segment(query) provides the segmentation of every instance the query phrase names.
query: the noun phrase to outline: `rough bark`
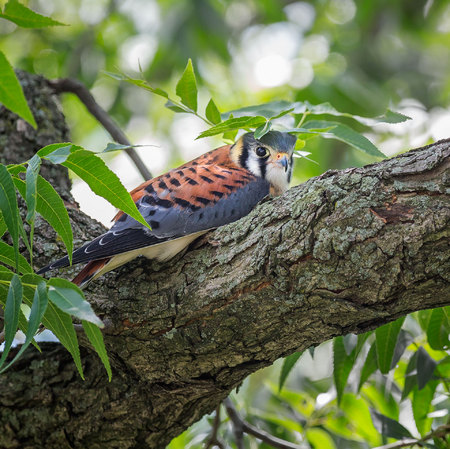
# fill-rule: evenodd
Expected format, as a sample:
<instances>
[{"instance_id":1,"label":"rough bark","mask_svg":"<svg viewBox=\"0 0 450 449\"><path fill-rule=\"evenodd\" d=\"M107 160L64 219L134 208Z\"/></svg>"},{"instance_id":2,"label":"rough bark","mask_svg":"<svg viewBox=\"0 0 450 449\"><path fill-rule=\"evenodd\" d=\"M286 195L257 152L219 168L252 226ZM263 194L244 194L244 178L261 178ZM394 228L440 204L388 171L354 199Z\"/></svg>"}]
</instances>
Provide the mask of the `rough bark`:
<instances>
[{"instance_id":1,"label":"rough bark","mask_svg":"<svg viewBox=\"0 0 450 449\"><path fill-rule=\"evenodd\" d=\"M165 264L137 260L93 283L85 293L106 326L105 339L114 368L114 376L110 384L99 361L86 347L82 349L86 381L80 380L68 353L57 344L45 344L42 354L31 348L19 363L0 378L0 448L162 448L175 436L206 413L212 411L246 376L283 356L346 333L367 331L413 311L450 304L449 226L450 139L369 166L328 172L290 190L280 198L263 202L251 214L240 221L212 232L181 255ZM37 231L38 266L63 252L52 231L41 221ZM71 206L76 241L80 242L98 235L102 227ZM29 157L31 147L20 151L21 161Z\"/></svg>"}]
</instances>

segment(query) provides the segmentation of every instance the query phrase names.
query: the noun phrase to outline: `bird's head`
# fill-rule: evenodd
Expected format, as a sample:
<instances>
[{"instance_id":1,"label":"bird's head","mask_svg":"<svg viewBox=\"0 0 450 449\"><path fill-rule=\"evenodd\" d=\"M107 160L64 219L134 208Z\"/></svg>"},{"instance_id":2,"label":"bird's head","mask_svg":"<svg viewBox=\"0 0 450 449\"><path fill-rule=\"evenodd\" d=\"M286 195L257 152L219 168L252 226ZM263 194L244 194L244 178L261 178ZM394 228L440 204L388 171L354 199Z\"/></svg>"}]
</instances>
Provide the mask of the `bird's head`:
<instances>
[{"instance_id":1,"label":"bird's head","mask_svg":"<svg viewBox=\"0 0 450 449\"><path fill-rule=\"evenodd\" d=\"M231 148L231 157L236 164L248 170L257 176L267 180L271 186L271 192L277 196L287 190L291 178L293 166L293 154L296 138L290 134L276 131L270 131L259 139L255 138L253 133L247 133L240 137Z\"/></svg>"}]
</instances>

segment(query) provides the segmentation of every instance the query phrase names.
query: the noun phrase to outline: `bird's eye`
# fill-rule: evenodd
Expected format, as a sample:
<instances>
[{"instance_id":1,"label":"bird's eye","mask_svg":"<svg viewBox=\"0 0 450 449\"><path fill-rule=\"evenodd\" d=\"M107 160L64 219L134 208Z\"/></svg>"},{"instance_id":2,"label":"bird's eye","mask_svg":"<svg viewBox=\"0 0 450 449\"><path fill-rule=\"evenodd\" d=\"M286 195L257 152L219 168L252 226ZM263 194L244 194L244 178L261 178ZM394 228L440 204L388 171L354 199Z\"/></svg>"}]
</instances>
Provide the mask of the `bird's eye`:
<instances>
[{"instance_id":1,"label":"bird's eye","mask_svg":"<svg viewBox=\"0 0 450 449\"><path fill-rule=\"evenodd\" d=\"M269 156L269 150L267 148L263 147L258 147L255 152L256 152L256 155L261 158L264 158Z\"/></svg>"}]
</instances>

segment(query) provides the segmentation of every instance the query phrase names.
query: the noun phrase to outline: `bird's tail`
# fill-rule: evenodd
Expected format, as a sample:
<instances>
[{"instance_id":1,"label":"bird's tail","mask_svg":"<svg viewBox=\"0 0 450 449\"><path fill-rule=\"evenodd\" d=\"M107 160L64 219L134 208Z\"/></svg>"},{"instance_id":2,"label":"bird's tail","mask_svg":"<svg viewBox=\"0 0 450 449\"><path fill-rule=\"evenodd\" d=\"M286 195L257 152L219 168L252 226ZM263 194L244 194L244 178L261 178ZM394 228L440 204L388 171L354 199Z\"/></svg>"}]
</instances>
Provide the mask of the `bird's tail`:
<instances>
[{"instance_id":1,"label":"bird's tail","mask_svg":"<svg viewBox=\"0 0 450 449\"><path fill-rule=\"evenodd\" d=\"M88 282L98 275L99 275L103 268L110 262L111 258L105 258L103 259L95 260L88 263L77 275L72 281L75 284L82 288L87 285Z\"/></svg>"}]
</instances>

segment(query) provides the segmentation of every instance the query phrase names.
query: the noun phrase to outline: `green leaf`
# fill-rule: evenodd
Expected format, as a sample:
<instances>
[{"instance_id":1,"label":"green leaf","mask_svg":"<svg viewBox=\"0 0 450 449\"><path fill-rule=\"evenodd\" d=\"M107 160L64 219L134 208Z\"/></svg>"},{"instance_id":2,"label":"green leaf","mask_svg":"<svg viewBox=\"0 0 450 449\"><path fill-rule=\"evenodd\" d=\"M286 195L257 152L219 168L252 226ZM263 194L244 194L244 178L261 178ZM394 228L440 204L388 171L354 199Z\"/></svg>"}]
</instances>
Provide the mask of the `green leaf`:
<instances>
[{"instance_id":1,"label":"green leaf","mask_svg":"<svg viewBox=\"0 0 450 449\"><path fill-rule=\"evenodd\" d=\"M69 217L65 206L61 198L49 182L39 175L37 182L37 194L36 209L39 214L49 223L62 239L68 253L71 262L73 247L73 235ZM25 198L26 192L26 184L21 178L14 178L14 183L21 195Z\"/></svg>"},{"instance_id":2,"label":"green leaf","mask_svg":"<svg viewBox=\"0 0 450 449\"><path fill-rule=\"evenodd\" d=\"M103 323L96 315L92 309L90 304L87 302L81 289L71 282L67 280L59 278L52 278L47 282L48 290L48 297L58 308L67 313L82 320L88 321L93 323L100 327L104 327Z\"/></svg>"},{"instance_id":3,"label":"green leaf","mask_svg":"<svg viewBox=\"0 0 450 449\"><path fill-rule=\"evenodd\" d=\"M7 226L4 219L2 214L0 210L0 237L2 237L5 233L7 230Z\"/></svg>"},{"instance_id":4,"label":"green leaf","mask_svg":"<svg viewBox=\"0 0 450 449\"><path fill-rule=\"evenodd\" d=\"M188 108L185 109L179 105L175 103L171 100L170 99L165 103L165 107L171 110L176 113L183 113L190 112Z\"/></svg>"},{"instance_id":5,"label":"green leaf","mask_svg":"<svg viewBox=\"0 0 450 449\"><path fill-rule=\"evenodd\" d=\"M386 374L390 371L397 340L400 330L405 318L403 317L395 321L380 327L375 330L376 340L376 344L378 367L383 374Z\"/></svg>"},{"instance_id":6,"label":"green leaf","mask_svg":"<svg viewBox=\"0 0 450 449\"><path fill-rule=\"evenodd\" d=\"M435 369L437 365L437 362L431 358L427 352L423 347L419 347L417 351L417 381L418 389L420 390L426 386L433 376Z\"/></svg>"},{"instance_id":7,"label":"green leaf","mask_svg":"<svg viewBox=\"0 0 450 449\"><path fill-rule=\"evenodd\" d=\"M141 215L131 197L115 173L110 170L103 161L92 152L83 149L73 152L62 165L70 169L86 182L94 193L103 197L113 205L139 222L150 229L149 225Z\"/></svg>"},{"instance_id":8,"label":"green leaf","mask_svg":"<svg viewBox=\"0 0 450 449\"><path fill-rule=\"evenodd\" d=\"M0 241L0 261L4 263L9 266L14 267L15 265L15 253L14 248L7 244L6 242ZM23 273L32 273L33 269L28 262L25 257L19 254L19 259L18 272Z\"/></svg>"},{"instance_id":9,"label":"green leaf","mask_svg":"<svg viewBox=\"0 0 450 449\"><path fill-rule=\"evenodd\" d=\"M71 149L72 145L70 142L64 142L62 143L56 143L48 145L42 148L35 154L39 156L39 157L44 158L49 155L62 148L67 148ZM70 154L70 150L69 153L67 154Z\"/></svg>"},{"instance_id":10,"label":"green leaf","mask_svg":"<svg viewBox=\"0 0 450 449\"><path fill-rule=\"evenodd\" d=\"M284 359L279 378L279 386L278 390L280 393L286 380L289 374L295 365L296 363L303 353L303 351L299 352L297 352L292 354L288 356Z\"/></svg>"},{"instance_id":11,"label":"green leaf","mask_svg":"<svg viewBox=\"0 0 450 449\"><path fill-rule=\"evenodd\" d=\"M412 436L406 428L396 421L388 417L381 414L374 409L370 409L373 424L377 431L384 436L393 438L400 439L407 437L411 438Z\"/></svg>"},{"instance_id":12,"label":"green leaf","mask_svg":"<svg viewBox=\"0 0 450 449\"><path fill-rule=\"evenodd\" d=\"M378 367L377 362L376 345L377 344L373 343L366 357L363 367L361 371L360 379L358 387L358 393L361 388L370 376L372 374L376 371Z\"/></svg>"},{"instance_id":13,"label":"green leaf","mask_svg":"<svg viewBox=\"0 0 450 449\"><path fill-rule=\"evenodd\" d=\"M266 122L265 118L261 116L257 116L255 117L245 117L231 118L214 126L203 132L197 137L197 139L216 135L236 130L250 128L256 128L262 125Z\"/></svg>"},{"instance_id":14,"label":"green leaf","mask_svg":"<svg viewBox=\"0 0 450 449\"><path fill-rule=\"evenodd\" d=\"M272 119L280 116L290 112L295 108L295 104L289 102L284 100L279 100L281 101L276 101L255 105L245 107L229 111L222 114L222 119L226 120L232 117L230 116L238 117L257 116L261 116L267 119Z\"/></svg>"},{"instance_id":15,"label":"green leaf","mask_svg":"<svg viewBox=\"0 0 450 449\"><path fill-rule=\"evenodd\" d=\"M5 344L2 355L0 359L0 367L3 365L9 352L17 330L19 319L20 308L22 301L22 285L19 277L15 273L11 280L7 296L6 304L4 312L4 322Z\"/></svg>"},{"instance_id":16,"label":"green leaf","mask_svg":"<svg viewBox=\"0 0 450 449\"><path fill-rule=\"evenodd\" d=\"M402 392L401 401L403 401L409 394L417 384L417 351L410 357L405 374L405 378L404 387Z\"/></svg>"},{"instance_id":17,"label":"green leaf","mask_svg":"<svg viewBox=\"0 0 450 449\"><path fill-rule=\"evenodd\" d=\"M420 390L416 388L413 393L412 400L412 408L413 414L417 429L422 436L426 434L430 431L433 420L432 418L428 418L428 414L431 408L431 405L438 382L430 382L426 387Z\"/></svg>"},{"instance_id":18,"label":"green leaf","mask_svg":"<svg viewBox=\"0 0 450 449\"><path fill-rule=\"evenodd\" d=\"M219 124L222 120L220 113L215 103L212 98L211 98L206 108L205 113L207 119L214 124Z\"/></svg>"},{"instance_id":19,"label":"green leaf","mask_svg":"<svg viewBox=\"0 0 450 449\"><path fill-rule=\"evenodd\" d=\"M108 375L109 381L111 381L112 373L109 361L103 339L103 336L100 330L96 325L84 320L82 322L83 327L88 338L94 348L98 354L104 365Z\"/></svg>"},{"instance_id":20,"label":"green leaf","mask_svg":"<svg viewBox=\"0 0 450 449\"><path fill-rule=\"evenodd\" d=\"M113 78L121 81L125 81L138 87L142 88L151 92L157 95L168 99L169 97L168 93L161 89L152 87L147 81L139 79L134 79L126 75L112 73L110 72L104 72L109 76Z\"/></svg>"},{"instance_id":21,"label":"green leaf","mask_svg":"<svg viewBox=\"0 0 450 449\"><path fill-rule=\"evenodd\" d=\"M196 82L195 74L193 68L191 59L189 59L186 67L184 72L181 77L176 86L176 93L181 99L182 103L188 107L195 112L197 111L197 98L198 92Z\"/></svg>"},{"instance_id":22,"label":"green leaf","mask_svg":"<svg viewBox=\"0 0 450 449\"><path fill-rule=\"evenodd\" d=\"M49 302L42 321L45 327L52 331L62 344L71 354L77 367L79 373L82 379L84 378L79 349L77 338L70 315L62 311L51 302Z\"/></svg>"},{"instance_id":23,"label":"green leaf","mask_svg":"<svg viewBox=\"0 0 450 449\"><path fill-rule=\"evenodd\" d=\"M70 144L55 148L52 152L48 151L49 146L39 150L37 154L43 158L50 161L54 164L61 164L66 161L69 156L74 152L74 150L80 149L82 148ZM43 155L41 156L40 152L45 149L42 153Z\"/></svg>"},{"instance_id":24,"label":"green leaf","mask_svg":"<svg viewBox=\"0 0 450 449\"><path fill-rule=\"evenodd\" d=\"M17 271L19 270L19 212L14 183L10 174L4 165L0 164L0 209L8 229L10 235L13 241L15 266Z\"/></svg>"},{"instance_id":25,"label":"green leaf","mask_svg":"<svg viewBox=\"0 0 450 449\"><path fill-rule=\"evenodd\" d=\"M271 121L267 121L265 124L259 127L254 131L254 135L255 139L259 139L269 132L272 126L272 122Z\"/></svg>"},{"instance_id":26,"label":"green leaf","mask_svg":"<svg viewBox=\"0 0 450 449\"><path fill-rule=\"evenodd\" d=\"M16 0L9 0L4 9L3 13L0 12L0 18L6 19L13 22L18 25L25 28L40 28L52 26L62 26L66 25L50 18L39 14L31 10L20 3Z\"/></svg>"},{"instance_id":27,"label":"green leaf","mask_svg":"<svg viewBox=\"0 0 450 449\"><path fill-rule=\"evenodd\" d=\"M28 162L26 173L26 195L25 199L27 204L27 214L26 219L29 223L34 222L35 215L36 209L37 187L37 180L40 168L41 163L41 159L38 155L34 155Z\"/></svg>"},{"instance_id":28,"label":"green leaf","mask_svg":"<svg viewBox=\"0 0 450 449\"><path fill-rule=\"evenodd\" d=\"M355 360L354 354L352 351L351 355L347 355L344 343L344 338L340 336L333 339L333 358L334 370L333 372L334 380L337 392L337 398L338 404L340 403L342 398L345 387L347 383L348 377L353 367Z\"/></svg>"},{"instance_id":29,"label":"green leaf","mask_svg":"<svg viewBox=\"0 0 450 449\"><path fill-rule=\"evenodd\" d=\"M24 343L21 347L19 351L14 358L0 373L4 371L16 361L23 353L29 345L32 342L41 322L47 307L48 301L47 292L47 288L45 282L40 282L36 287L33 301L32 305L27 329L26 334L26 339Z\"/></svg>"},{"instance_id":30,"label":"green leaf","mask_svg":"<svg viewBox=\"0 0 450 449\"><path fill-rule=\"evenodd\" d=\"M370 155L385 158L385 155L378 150L366 137L347 126L338 122L334 122L315 120L306 122L303 126L308 129L317 129L329 127L329 130L321 133L321 137L337 139L349 145Z\"/></svg>"},{"instance_id":31,"label":"green leaf","mask_svg":"<svg viewBox=\"0 0 450 449\"><path fill-rule=\"evenodd\" d=\"M441 308L433 309L430 316L427 329L426 329L428 341L432 349L439 350L447 349L449 345L450 324L448 315L448 311L450 311L450 306L445 308Z\"/></svg>"},{"instance_id":32,"label":"green leaf","mask_svg":"<svg viewBox=\"0 0 450 449\"><path fill-rule=\"evenodd\" d=\"M21 86L15 74L13 69L4 55L0 50L0 102L7 108L25 120L36 129L37 125L30 109L28 105Z\"/></svg>"},{"instance_id":33,"label":"green leaf","mask_svg":"<svg viewBox=\"0 0 450 449\"><path fill-rule=\"evenodd\" d=\"M325 430L317 427L308 428L305 433L306 438L313 448L322 449L336 449L336 445L329 433Z\"/></svg>"}]
</instances>

